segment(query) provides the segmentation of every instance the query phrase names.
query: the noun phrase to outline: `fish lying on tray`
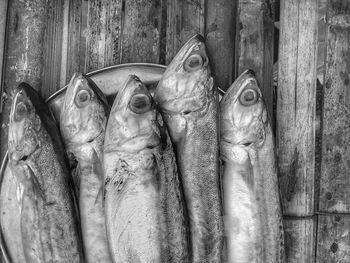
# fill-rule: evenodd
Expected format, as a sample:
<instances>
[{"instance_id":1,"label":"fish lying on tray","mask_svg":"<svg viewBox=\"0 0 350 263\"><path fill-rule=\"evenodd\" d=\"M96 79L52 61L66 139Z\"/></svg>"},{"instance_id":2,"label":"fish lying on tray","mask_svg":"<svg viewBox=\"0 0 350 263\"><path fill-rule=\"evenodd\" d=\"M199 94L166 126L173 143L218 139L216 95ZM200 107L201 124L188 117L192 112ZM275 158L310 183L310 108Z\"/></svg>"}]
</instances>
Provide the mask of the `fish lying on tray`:
<instances>
[{"instance_id":1,"label":"fish lying on tray","mask_svg":"<svg viewBox=\"0 0 350 263\"><path fill-rule=\"evenodd\" d=\"M151 263L172 262L189 262L189 251L187 223L184 204L182 197L175 158L170 140L167 133L166 128L149 92L142 82L135 76L130 76L122 90L117 96L112 107L106 130L104 149L105 193L105 212L109 244L114 261L120 263L147 262Z\"/></svg>"},{"instance_id":2,"label":"fish lying on tray","mask_svg":"<svg viewBox=\"0 0 350 263\"><path fill-rule=\"evenodd\" d=\"M63 148L58 129L47 106L36 91L27 84L21 83L12 104L10 116L8 144L9 168L23 188L23 192L21 197L20 218L21 233L25 262L82 262L83 258L81 242L78 229L78 224L73 195L73 190L70 186L68 168L64 159Z\"/></svg>"}]
</instances>

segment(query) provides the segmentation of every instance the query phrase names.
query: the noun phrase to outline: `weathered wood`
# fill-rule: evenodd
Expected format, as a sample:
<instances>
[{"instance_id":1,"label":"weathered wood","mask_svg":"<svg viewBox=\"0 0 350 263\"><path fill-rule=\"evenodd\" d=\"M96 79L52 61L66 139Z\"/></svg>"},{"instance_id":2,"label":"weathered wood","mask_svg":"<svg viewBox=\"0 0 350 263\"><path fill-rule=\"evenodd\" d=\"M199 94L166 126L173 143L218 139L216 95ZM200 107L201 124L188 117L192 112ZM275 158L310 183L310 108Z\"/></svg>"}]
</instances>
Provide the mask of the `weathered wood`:
<instances>
[{"instance_id":1,"label":"weathered wood","mask_svg":"<svg viewBox=\"0 0 350 263\"><path fill-rule=\"evenodd\" d=\"M166 63L169 64L173 58L185 42L196 33L201 33L204 37L205 31L205 0L168 0L167 13L167 19L166 42Z\"/></svg>"},{"instance_id":2,"label":"weathered wood","mask_svg":"<svg viewBox=\"0 0 350 263\"><path fill-rule=\"evenodd\" d=\"M272 116L273 98L273 61L274 39L274 0L239 0L238 2L236 44L237 48L236 53L236 65L235 67L236 77L238 76L247 69L251 69L255 72L261 88L268 110L270 116Z\"/></svg>"},{"instance_id":3,"label":"weathered wood","mask_svg":"<svg viewBox=\"0 0 350 263\"><path fill-rule=\"evenodd\" d=\"M236 21L236 16L237 6L236 1L228 0L218 0L216 1L206 1L206 15L205 19L206 37L206 43L210 58L212 69L217 83L223 90L227 90L234 80L234 67L235 47L234 43L235 39Z\"/></svg>"},{"instance_id":4,"label":"weathered wood","mask_svg":"<svg viewBox=\"0 0 350 263\"><path fill-rule=\"evenodd\" d=\"M350 262L350 235L349 233L350 217L326 215L320 215L318 221L318 229L317 252L316 263L327 263Z\"/></svg>"},{"instance_id":5,"label":"weathered wood","mask_svg":"<svg viewBox=\"0 0 350 263\"><path fill-rule=\"evenodd\" d=\"M86 68L87 72L105 67L114 64L119 64L121 57L121 42L123 11L123 0L93 0L89 1L88 22L88 28Z\"/></svg>"},{"instance_id":6,"label":"weathered wood","mask_svg":"<svg viewBox=\"0 0 350 263\"><path fill-rule=\"evenodd\" d=\"M2 76L4 60L5 48L5 34L6 28L7 14L8 0L1 0L0 3L0 114L2 110L2 99L3 81Z\"/></svg>"},{"instance_id":7,"label":"weathered wood","mask_svg":"<svg viewBox=\"0 0 350 263\"><path fill-rule=\"evenodd\" d=\"M318 1L281 0L279 60L277 102L277 139L278 163L283 210L285 215L304 216L310 216L314 214L315 147L315 125L316 83L317 26L318 12Z\"/></svg>"},{"instance_id":8,"label":"weathered wood","mask_svg":"<svg viewBox=\"0 0 350 263\"><path fill-rule=\"evenodd\" d=\"M34 0L30 1L16 0L9 1L8 12L8 23L6 35L6 48L4 78L4 100L3 111L1 115L0 146L0 160L2 160L7 148L8 120L13 93L18 84L23 81L27 82L39 91L42 85L43 60L44 35L46 23L46 0Z\"/></svg>"},{"instance_id":9,"label":"weathered wood","mask_svg":"<svg viewBox=\"0 0 350 263\"><path fill-rule=\"evenodd\" d=\"M328 6L327 37L327 44L324 89L324 101L323 122L322 151L319 210L323 211L332 212L350 212L350 197L349 193L350 183L349 177L350 167L350 1L334 0L330 0Z\"/></svg>"},{"instance_id":10,"label":"weathered wood","mask_svg":"<svg viewBox=\"0 0 350 263\"><path fill-rule=\"evenodd\" d=\"M315 246L314 248L315 240L314 235L315 231L314 227L315 225L314 218L302 219L298 219L284 218L285 245L286 253L286 263L299 263L304 262L310 263L314 262L315 256Z\"/></svg>"},{"instance_id":11,"label":"weathered wood","mask_svg":"<svg viewBox=\"0 0 350 263\"><path fill-rule=\"evenodd\" d=\"M122 34L122 55L121 59L122 63L135 62L140 62L159 63L160 57L160 46L162 27L163 26L162 19L162 7L165 8L163 0L126 0L124 15Z\"/></svg>"},{"instance_id":12,"label":"weathered wood","mask_svg":"<svg viewBox=\"0 0 350 263\"><path fill-rule=\"evenodd\" d=\"M60 88L60 82L62 51L62 36L63 16L64 0L56 0L54 1L46 1L46 17L44 17L45 28L43 44L43 64L42 83L41 94L44 98L48 97Z\"/></svg>"}]
</instances>

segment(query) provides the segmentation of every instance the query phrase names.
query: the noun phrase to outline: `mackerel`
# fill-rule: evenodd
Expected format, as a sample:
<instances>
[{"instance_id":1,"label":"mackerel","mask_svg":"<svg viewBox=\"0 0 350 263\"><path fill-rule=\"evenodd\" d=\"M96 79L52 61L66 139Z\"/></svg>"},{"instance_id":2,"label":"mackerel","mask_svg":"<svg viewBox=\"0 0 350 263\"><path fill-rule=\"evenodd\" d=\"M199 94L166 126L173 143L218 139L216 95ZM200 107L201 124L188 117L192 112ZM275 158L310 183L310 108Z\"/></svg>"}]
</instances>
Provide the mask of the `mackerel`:
<instances>
[{"instance_id":1,"label":"mackerel","mask_svg":"<svg viewBox=\"0 0 350 263\"><path fill-rule=\"evenodd\" d=\"M188 212L190 219L191 243L193 256L191 261L196 263L213 262L221 262L224 258L224 234L219 176L218 141L218 92L211 73L208 57L203 37L195 34L180 50L169 65L158 84L155 93L155 98L161 110L175 148Z\"/></svg>"},{"instance_id":2,"label":"mackerel","mask_svg":"<svg viewBox=\"0 0 350 263\"><path fill-rule=\"evenodd\" d=\"M130 75L123 88L118 94L113 104L107 126L104 148L105 192L105 210L107 226L108 239L114 262L119 263L132 263L189 262L188 228L179 180L175 158L170 140L161 116L156 110L151 96L148 90L136 76Z\"/></svg>"},{"instance_id":3,"label":"mackerel","mask_svg":"<svg viewBox=\"0 0 350 263\"><path fill-rule=\"evenodd\" d=\"M69 174L64 155L64 151L58 129L48 108L37 92L26 83L21 83L12 104L9 125L9 136L8 140L9 164L11 171L23 188L20 217L20 223L25 262L82 262L83 258L81 242L78 230L78 225L73 196L73 190L69 184Z\"/></svg>"},{"instance_id":4,"label":"mackerel","mask_svg":"<svg viewBox=\"0 0 350 263\"><path fill-rule=\"evenodd\" d=\"M249 70L241 74L228 90L220 102L221 118L220 122L221 128L221 157L223 161L223 182L225 227L228 246L228 263L270 263L285 262L284 249L284 240L281 208L275 160L274 141L272 132L263 98L256 79L253 72Z\"/></svg>"},{"instance_id":5,"label":"mackerel","mask_svg":"<svg viewBox=\"0 0 350 263\"><path fill-rule=\"evenodd\" d=\"M80 73L75 73L72 78L68 86L61 111L60 118L60 128L61 132L71 164L76 165L73 175L76 192L78 193L81 227L86 261L89 263L98 262L112 262L108 246L103 204L103 178L102 155L106 124L110 108L104 95L90 78Z\"/></svg>"}]
</instances>

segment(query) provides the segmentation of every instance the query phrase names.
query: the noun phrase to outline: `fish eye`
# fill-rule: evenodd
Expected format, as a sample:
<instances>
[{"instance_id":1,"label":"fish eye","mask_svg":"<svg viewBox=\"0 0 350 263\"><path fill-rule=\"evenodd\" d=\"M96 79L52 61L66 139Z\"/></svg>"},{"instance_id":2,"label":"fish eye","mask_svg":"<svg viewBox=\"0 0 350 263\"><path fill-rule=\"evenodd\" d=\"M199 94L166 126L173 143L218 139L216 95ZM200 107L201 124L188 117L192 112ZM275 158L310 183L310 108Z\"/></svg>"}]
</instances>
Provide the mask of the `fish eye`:
<instances>
[{"instance_id":1,"label":"fish eye","mask_svg":"<svg viewBox=\"0 0 350 263\"><path fill-rule=\"evenodd\" d=\"M186 60L184 64L184 69L188 72L192 72L197 70L201 68L202 68L204 62L202 56L199 54L194 54L190 56L186 59Z\"/></svg>"},{"instance_id":2,"label":"fish eye","mask_svg":"<svg viewBox=\"0 0 350 263\"><path fill-rule=\"evenodd\" d=\"M254 89L253 89L250 88L243 91L239 98L240 103L245 106L249 106L254 104L258 101L259 97L259 96L258 92Z\"/></svg>"},{"instance_id":3,"label":"fish eye","mask_svg":"<svg viewBox=\"0 0 350 263\"><path fill-rule=\"evenodd\" d=\"M89 100L90 102L90 97L91 97L89 92L86 90L81 90L77 93L76 98L76 100L75 100L78 107L83 107L88 104Z\"/></svg>"},{"instance_id":4,"label":"fish eye","mask_svg":"<svg viewBox=\"0 0 350 263\"><path fill-rule=\"evenodd\" d=\"M144 113L151 109L152 104L150 99L147 95L143 94L135 94L131 99L129 104L129 108L135 113L140 114L140 113Z\"/></svg>"},{"instance_id":5,"label":"fish eye","mask_svg":"<svg viewBox=\"0 0 350 263\"><path fill-rule=\"evenodd\" d=\"M26 105L22 102L18 103L20 104L17 104L15 111L16 119L18 120L22 119L25 114L27 113L27 109Z\"/></svg>"}]
</instances>

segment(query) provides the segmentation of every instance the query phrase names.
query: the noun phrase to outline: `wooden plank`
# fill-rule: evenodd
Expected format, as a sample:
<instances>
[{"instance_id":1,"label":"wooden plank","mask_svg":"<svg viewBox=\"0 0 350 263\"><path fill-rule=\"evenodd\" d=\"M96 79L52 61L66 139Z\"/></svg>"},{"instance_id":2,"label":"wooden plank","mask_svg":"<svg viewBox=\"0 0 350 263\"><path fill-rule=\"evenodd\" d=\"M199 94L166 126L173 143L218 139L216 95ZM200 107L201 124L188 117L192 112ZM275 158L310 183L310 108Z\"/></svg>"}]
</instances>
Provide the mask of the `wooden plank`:
<instances>
[{"instance_id":1,"label":"wooden plank","mask_svg":"<svg viewBox=\"0 0 350 263\"><path fill-rule=\"evenodd\" d=\"M4 60L5 48L5 34L7 18L7 14L8 0L1 0L0 3L0 114L2 110L2 99L3 81L2 76Z\"/></svg>"},{"instance_id":2,"label":"wooden plank","mask_svg":"<svg viewBox=\"0 0 350 263\"><path fill-rule=\"evenodd\" d=\"M327 39L326 66L324 96L323 126L322 157L321 165L320 194L319 207L320 211L350 213L350 197L349 192L350 182L349 178L350 166L350 71L350 1L334 0L330 0L328 4Z\"/></svg>"},{"instance_id":3,"label":"wooden plank","mask_svg":"<svg viewBox=\"0 0 350 263\"><path fill-rule=\"evenodd\" d=\"M121 61L122 63L135 62L140 62L159 63L160 57L160 49L162 26L163 26L162 19L162 7L164 7L165 9L164 0L127 0L125 6L122 34L122 46Z\"/></svg>"},{"instance_id":4,"label":"wooden plank","mask_svg":"<svg viewBox=\"0 0 350 263\"><path fill-rule=\"evenodd\" d=\"M41 94L44 98L48 97L60 88L61 63L62 61L62 44L63 22L64 0L58 0L54 1L47 1L46 8L46 17L44 17L45 29L43 43L43 64L44 62L42 77L42 83Z\"/></svg>"},{"instance_id":5,"label":"wooden plank","mask_svg":"<svg viewBox=\"0 0 350 263\"><path fill-rule=\"evenodd\" d=\"M344 216L320 215L318 221L318 229L317 248L317 252L316 263L343 263L350 262L350 238L349 231L350 221L350 217L346 216L345 218Z\"/></svg>"},{"instance_id":6,"label":"wooden plank","mask_svg":"<svg viewBox=\"0 0 350 263\"><path fill-rule=\"evenodd\" d=\"M13 93L18 84L23 81L30 83L35 89L40 90L42 85L41 79L43 72L43 58L44 36L46 21L46 0L34 0L30 1L16 0L9 1L8 12L8 23L6 35L7 41L7 51L5 56L4 85L4 103L3 111L1 115L0 146L0 160L2 160L6 151L7 147L8 119Z\"/></svg>"},{"instance_id":7,"label":"wooden plank","mask_svg":"<svg viewBox=\"0 0 350 263\"><path fill-rule=\"evenodd\" d=\"M206 1L206 15L205 19L206 37L206 44L208 51L213 72L217 83L223 90L227 90L234 80L235 47L236 14L237 8L236 1L228 0L218 0L216 1Z\"/></svg>"},{"instance_id":8,"label":"wooden plank","mask_svg":"<svg viewBox=\"0 0 350 263\"><path fill-rule=\"evenodd\" d=\"M314 214L314 192L315 170L315 126L316 82L317 27L318 11L318 1L281 0L279 58L277 104L277 138L278 164L283 210L285 215L304 216L310 216Z\"/></svg>"},{"instance_id":9,"label":"wooden plank","mask_svg":"<svg viewBox=\"0 0 350 263\"><path fill-rule=\"evenodd\" d=\"M114 64L120 64L121 44L122 24L123 0L93 0L88 2L88 30L86 58L86 66L85 68L87 72L105 67Z\"/></svg>"},{"instance_id":10,"label":"wooden plank","mask_svg":"<svg viewBox=\"0 0 350 263\"><path fill-rule=\"evenodd\" d=\"M315 231L314 226L316 225L313 218L298 219L284 218L285 247L286 251L286 263L295 263L304 262L310 263L315 262L315 249L313 244L315 244Z\"/></svg>"},{"instance_id":11,"label":"wooden plank","mask_svg":"<svg viewBox=\"0 0 350 263\"><path fill-rule=\"evenodd\" d=\"M273 61L274 39L274 0L240 0L238 3L237 24L236 41L237 50L236 51L236 65L235 67L236 77L247 69L251 69L255 72L261 88L268 110L270 116L272 116L273 98Z\"/></svg>"},{"instance_id":12,"label":"wooden plank","mask_svg":"<svg viewBox=\"0 0 350 263\"><path fill-rule=\"evenodd\" d=\"M201 33L204 37L205 31L205 0L172 0L166 2L168 3L167 10L167 19L166 42L166 63L169 64L173 58L185 42L196 33Z\"/></svg>"}]
</instances>

